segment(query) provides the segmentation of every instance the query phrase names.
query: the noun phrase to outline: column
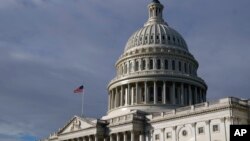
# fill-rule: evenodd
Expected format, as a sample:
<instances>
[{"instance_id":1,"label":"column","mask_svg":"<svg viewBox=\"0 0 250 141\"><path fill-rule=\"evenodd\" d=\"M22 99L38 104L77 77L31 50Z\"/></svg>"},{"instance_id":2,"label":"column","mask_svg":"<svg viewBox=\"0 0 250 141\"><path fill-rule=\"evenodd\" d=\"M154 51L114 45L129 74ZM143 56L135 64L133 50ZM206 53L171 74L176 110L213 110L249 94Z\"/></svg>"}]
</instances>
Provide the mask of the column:
<instances>
[{"instance_id":1,"label":"column","mask_svg":"<svg viewBox=\"0 0 250 141\"><path fill-rule=\"evenodd\" d=\"M191 85L188 86L189 90L189 105L192 105L192 92Z\"/></svg>"},{"instance_id":2,"label":"column","mask_svg":"<svg viewBox=\"0 0 250 141\"><path fill-rule=\"evenodd\" d=\"M86 141L86 138L84 137L83 136L82 141Z\"/></svg>"},{"instance_id":3,"label":"column","mask_svg":"<svg viewBox=\"0 0 250 141\"><path fill-rule=\"evenodd\" d=\"M156 70L156 58L153 58L153 70Z\"/></svg>"},{"instance_id":4,"label":"column","mask_svg":"<svg viewBox=\"0 0 250 141\"><path fill-rule=\"evenodd\" d=\"M127 141L127 135L125 131L123 134L124 136L122 137L124 137L123 141Z\"/></svg>"},{"instance_id":5,"label":"column","mask_svg":"<svg viewBox=\"0 0 250 141\"><path fill-rule=\"evenodd\" d=\"M194 104L198 103L197 100L197 87L195 87L195 96L194 94L195 98L193 99L195 99Z\"/></svg>"},{"instance_id":6,"label":"column","mask_svg":"<svg viewBox=\"0 0 250 141\"><path fill-rule=\"evenodd\" d=\"M184 105L185 104L184 99L184 95L185 97L184 92L184 85L185 84L181 83L181 104Z\"/></svg>"},{"instance_id":7,"label":"column","mask_svg":"<svg viewBox=\"0 0 250 141\"><path fill-rule=\"evenodd\" d=\"M131 89L131 105L134 105L134 92L135 90L133 86Z\"/></svg>"},{"instance_id":8,"label":"column","mask_svg":"<svg viewBox=\"0 0 250 141\"><path fill-rule=\"evenodd\" d=\"M206 129L205 133L208 133L206 134L207 136L207 141L211 141L211 137L210 126L210 120L206 121Z\"/></svg>"},{"instance_id":9,"label":"column","mask_svg":"<svg viewBox=\"0 0 250 141\"><path fill-rule=\"evenodd\" d=\"M161 139L160 140L164 141L165 139L165 128L164 128L162 129L161 130Z\"/></svg>"},{"instance_id":10,"label":"column","mask_svg":"<svg viewBox=\"0 0 250 141\"><path fill-rule=\"evenodd\" d=\"M98 141L98 136L96 135L94 135L94 141Z\"/></svg>"},{"instance_id":11,"label":"column","mask_svg":"<svg viewBox=\"0 0 250 141\"><path fill-rule=\"evenodd\" d=\"M103 141L108 141L107 137L105 137L104 136Z\"/></svg>"},{"instance_id":12,"label":"column","mask_svg":"<svg viewBox=\"0 0 250 141\"><path fill-rule=\"evenodd\" d=\"M172 135L173 141L177 141L176 128L178 127L175 126L173 127L172 128L173 132L172 130Z\"/></svg>"},{"instance_id":13,"label":"column","mask_svg":"<svg viewBox=\"0 0 250 141\"><path fill-rule=\"evenodd\" d=\"M125 100L124 91L124 86L122 84L121 89L121 94L122 98L121 96L122 101L122 105L125 105L124 100L125 102L124 98Z\"/></svg>"},{"instance_id":14,"label":"column","mask_svg":"<svg viewBox=\"0 0 250 141\"><path fill-rule=\"evenodd\" d=\"M127 99L127 102L129 106L131 101L130 99L131 97L130 90L130 84L128 84Z\"/></svg>"},{"instance_id":15,"label":"column","mask_svg":"<svg viewBox=\"0 0 250 141\"><path fill-rule=\"evenodd\" d=\"M166 83L167 82L163 81L163 92L162 96L163 104L166 104Z\"/></svg>"},{"instance_id":16,"label":"column","mask_svg":"<svg viewBox=\"0 0 250 141\"><path fill-rule=\"evenodd\" d=\"M176 104L175 93L175 82L173 82L172 87L172 104Z\"/></svg>"},{"instance_id":17,"label":"column","mask_svg":"<svg viewBox=\"0 0 250 141\"><path fill-rule=\"evenodd\" d=\"M136 97L135 95L136 98L135 103L138 104L139 103L139 99L138 95L139 97L138 90L138 82L136 82L136 91L135 89L136 92L135 93Z\"/></svg>"},{"instance_id":18,"label":"column","mask_svg":"<svg viewBox=\"0 0 250 141\"><path fill-rule=\"evenodd\" d=\"M124 96L125 100L125 106L128 105L128 88L126 88L125 91L125 98Z\"/></svg>"},{"instance_id":19,"label":"column","mask_svg":"<svg viewBox=\"0 0 250 141\"><path fill-rule=\"evenodd\" d=\"M144 85L144 89L145 101L146 105L149 101L148 91L146 90L148 90L147 86L147 82L145 80Z\"/></svg>"},{"instance_id":20,"label":"column","mask_svg":"<svg viewBox=\"0 0 250 141\"><path fill-rule=\"evenodd\" d=\"M144 136L145 135L141 134L139 136L139 141L144 141Z\"/></svg>"},{"instance_id":21,"label":"column","mask_svg":"<svg viewBox=\"0 0 250 141\"><path fill-rule=\"evenodd\" d=\"M196 123L192 123L192 129L194 136L194 141L198 140L197 139L196 134Z\"/></svg>"},{"instance_id":22,"label":"column","mask_svg":"<svg viewBox=\"0 0 250 141\"><path fill-rule=\"evenodd\" d=\"M124 86L121 86L120 95L120 106L123 106L123 92L121 91L123 91L122 87Z\"/></svg>"},{"instance_id":23,"label":"column","mask_svg":"<svg viewBox=\"0 0 250 141\"><path fill-rule=\"evenodd\" d=\"M134 141L134 131L131 131L131 141Z\"/></svg>"},{"instance_id":24,"label":"column","mask_svg":"<svg viewBox=\"0 0 250 141\"><path fill-rule=\"evenodd\" d=\"M89 137L89 141L92 141L92 139L90 135Z\"/></svg>"},{"instance_id":25,"label":"column","mask_svg":"<svg viewBox=\"0 0 250 141\"><path fill-rule=\"evenodd\" d=\"M127 74L131 73L129 72L130 66L129 61L128 60L127 63Z\"/></svg>"},{"instance_id":26,"label":"column","mask_svg":"<svg viewBox=\"0 0 250 141\"><path fill-rule=\"evenodd\" d=\"M110 141L113 141L113 138L111 133L110 136Z\"/></svg>"},{"instance_id":27,"label":"column","mask_svg":"<svg viewBox=\"0 0 250 141\"><path fill-rule=\"evenodd\" d=\"M110 90L108 97L108 110L112 109L111 108L111 103L110 105L111 99L110 101L111 95L112 92Z\"/></svg>"},{"instance_id":28,"label":"column","mask_svg":"<svg viewBox=\"0 0 250 141\"><path fill-rule=\"evenodd\" d=\"M202 99L202 88L200 88L199 91L199 102L202 103L203 102Z\"/></svg>"},{"instance_id":29,"label":"column","mask_svg":"<svg viewBox=\"0 0 250 141\"><path fill-rule=\"evenodd\" d=\"M139 64L138 62L138 70L141 71L142 63L141 64L142 60L141 58L139 59L138 60Z\"/></svg>"},{"instance_id":30,"label":"column","mask_svg":"<svg viewBox=\"0 0 250 141\"><path fill-rule=\"evenodd\" d=\"M120 141L120 137L118 132L116 135L116 141Z\"/></svg>"},{"instance_id":31,"label":"column","mask_svg":"<svg viewBox=\"0 0 250 141\"><path fill-rule=\"evenodd\" d=\"M114 99L113 101L114 97L113 94L114 96L114 90L112 88L111 93L111 109L113 109L114 105Z\"/></svg>"},{"instance_id":32,"label":"column","mask_svg":"<svg viewBox=\"0 0 250 141\"><path fill-rule=\"evenodd\" d=\"M157 104L157 99L158 101L157 94L157 85L155 80L154 82L154 104Z\"/></svg>"},{"instance_id":33,"label":"column","mask_svg":"<svg viewBox=\"0 0 250 141\"><path fill-rule=\"evenodd\" d=\"M115 107L118 107L118 87L116 87L115 100Z\"/></svg>"},{"instance_id":34,"label":"column","mask_svg":"<svg viewBox=\"0 0 250 141\"><path fill-rule=\"evenodd\" d=\"M224 117L220 119L221 123L221 127L220 125L221 129L221 132L224 133L224 140L227 141L228 140L227 137L226 126L225 122L225 118Z\"/></svg>"}]
</instances>

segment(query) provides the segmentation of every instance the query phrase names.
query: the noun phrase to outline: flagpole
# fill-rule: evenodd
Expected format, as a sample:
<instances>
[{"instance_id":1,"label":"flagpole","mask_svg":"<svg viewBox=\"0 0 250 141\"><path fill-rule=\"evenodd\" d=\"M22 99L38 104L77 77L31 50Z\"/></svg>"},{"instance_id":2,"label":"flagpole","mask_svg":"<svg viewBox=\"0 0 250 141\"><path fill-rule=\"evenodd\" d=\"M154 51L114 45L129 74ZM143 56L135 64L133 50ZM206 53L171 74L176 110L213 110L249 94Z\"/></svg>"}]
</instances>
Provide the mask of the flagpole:
<instances>
[{"instance_id":1,"label":"flagpole","mask_svg":"<svg viewBox=\"0 0 250 141\"><path fill-rule=\"evenodd\" d=\"M81 113L81 117L83 117L83 111L84 99L84 92L82 92L82 104Z\"/></svg>"}]
</instances>

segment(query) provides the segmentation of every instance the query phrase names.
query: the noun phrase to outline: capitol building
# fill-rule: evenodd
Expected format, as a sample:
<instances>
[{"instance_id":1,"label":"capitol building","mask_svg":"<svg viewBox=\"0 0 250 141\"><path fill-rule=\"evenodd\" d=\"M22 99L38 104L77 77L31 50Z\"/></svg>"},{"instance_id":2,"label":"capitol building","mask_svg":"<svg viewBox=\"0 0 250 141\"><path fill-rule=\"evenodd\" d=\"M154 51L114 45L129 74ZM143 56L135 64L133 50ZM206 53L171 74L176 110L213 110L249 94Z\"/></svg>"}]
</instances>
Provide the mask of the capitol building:
<instances>
[{"instance_id":1,"label":"capitol building","mask_svg":"<svg viewBox=\"0 0 250 141\"><path fill-rule=\"evenodd\" d=\"M112 79L108 85L108 109L107 114L99 119L95 119L86 117L75 116L59 130L48 137L43 141L230 141L229 129L231 125L250 124L250 100L247 100L231 97L210 101L206 100L208 87L203 79L197 75L199 63L189 51L188 46L183 38L175 29L171 28L163 18L163 12L164 6L157 0L153 0L148 6L148 19L142 28L133 33L126 43L124 51L115 64L116 72L116 76Z\"/></svg>"}]
</instances>

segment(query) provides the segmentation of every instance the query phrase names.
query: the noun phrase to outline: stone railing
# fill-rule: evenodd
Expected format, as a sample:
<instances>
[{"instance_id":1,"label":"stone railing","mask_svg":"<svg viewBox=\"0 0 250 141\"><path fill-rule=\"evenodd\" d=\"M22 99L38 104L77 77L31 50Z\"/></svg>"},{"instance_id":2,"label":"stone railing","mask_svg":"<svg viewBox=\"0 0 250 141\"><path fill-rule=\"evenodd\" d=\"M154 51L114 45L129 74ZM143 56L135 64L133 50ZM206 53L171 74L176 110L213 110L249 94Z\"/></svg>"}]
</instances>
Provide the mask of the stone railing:
<instances>
[{"instance_id":1,"label":"stone railing","mask_svg":"<svg viewBox=\"0 0 250 141\"><path fill-rule=\"evenodd\" d=\"M130 114L117 117L115 117L111 119L107 122L109 122L109 125L118 125L119 124L133 121L134 119L138 119L142 120L145 118L143 116L132 113Z\"/></svg>"},{"instance_id":2,"label":"stone railing","mask_svg":"<svg viewBox=\"0 0 250 141\"><path fill-rule=\"evenodd\" d=\"M172 75L186 78L191 79L193 79L197 81L203 82L205 81L201 79L201 78L194 75L184 73L180 72L176 72L163 70L145 70L147 71L142 71L132 72L130 73L117 76L111 80L109 84L111 84L116 81L121 79L125 79L129 77L136 77L146 75Z\"/></svg>"},{"instance_id":3,"label":"stone railing","mask_svg":"<svg viewBox=\"0 0 250 141\"><path fill-rule=\"evenodd\" d=\"M188 114L190 113L199 111L212 108L216 108L226 106L228 106L232 104L237 104L243 106L250 106L250 100L244 100L232 97L227 97L229 98L224 98L219 100L208 102L200 103L195 105L183 107L177 108L176 109L165 112L158 113L154 113L150 115L147 116L147 118L151 119L155 119L165 117L170 117L183 114Z\"/></svg>"}]
</instances>

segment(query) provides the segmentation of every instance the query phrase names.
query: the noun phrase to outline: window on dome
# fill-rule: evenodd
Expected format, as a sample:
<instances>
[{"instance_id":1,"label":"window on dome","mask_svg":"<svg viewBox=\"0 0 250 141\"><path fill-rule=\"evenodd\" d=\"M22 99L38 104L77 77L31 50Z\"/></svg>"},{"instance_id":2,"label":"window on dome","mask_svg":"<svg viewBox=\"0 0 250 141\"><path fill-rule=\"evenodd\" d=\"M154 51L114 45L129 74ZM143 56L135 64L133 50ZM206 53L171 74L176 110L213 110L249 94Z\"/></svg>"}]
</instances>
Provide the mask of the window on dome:
<instances>
[{"instance_id":1,"label":"window on dome","mask_svg":"<svg viewBox=\"0 0 250 141\"><path fill-rule=\"evenodd\" d=\"M151 39L152 41L153 37L151 34Z\"/></svg>"},{"instance_id":2,"label":"window on dome","mask_svg":"<svg viewBox=\"0 0 250 141\"><path fill-rule=\"evenodd\" d=\"M156 37L157 41L159 38L158 34Z\"/></svg>"},{"instance_id":3,"label":"window on dome","mask_svg":"<svg viewBox=\"0 0 250 141\"><path fill-rule=\"evenodd\" d=\"M184 63L184 70L186 74L187 72L187 65L188 64Z\"/></svg>"},{"instance_id":4,"label":"window on dome","mask_svg":"<svg viewBox=\"0 0 250 141\"><path fill-rule=\"evenodd\" d=\"M135 62L135 71L138 71L139 65L139 61L137 59Z\"/></svg>"},{"instance_id":5,"label":"window on dome","mask_svg":"<svg viewBox=\"0 0 250 141\"><path fill-rule=\"evenodd\" d=\"M161 60L159 59L157 59L157 69L161 69Z\"/></svg>"},{"instance_id":6,"label":"window on dome","mask_svg":"<svg viewBox=\"0 0 250 141\"><path fill-rule=\"evenodd\" d=\"M182 66L181 61L177 62L179 63L179 67L178 65L179 68L179 71L182 71Z\"/></svg>"},{"instance_id":7,"label":"window on dome","mask_svg":"<svg viewBox=\"0 0 250 141\"><path fill-rule=\"evenodd\" d=\"M171 39L169 35L168 38L169 42Z\"/></svg>"},{"instance_id":8,"label":"window on dome","mask_svg":"<svg viewBox=\"0 0 250 141\"><path fill-rule=\"evenodd\" d=\"M175 70L175 60L172 60L172 70Z\"/></svg>"},{"instance_id":9,"label":"window on dome","mask_svg":"<svg viewBox=\"0 0 250 141\"><path fill-rule=\"evenodd\" d=\"M192 74L192 66L193 65L189 64L189 74Z\"/></svg>"},{"instance_id":10,"label":"window on dome","mask_svg":"<svg viewBox=\"0 0 250 141\"><path fill-rule=\"evenodd\" d=\"M175 37L173 37L173 41L175 42Z\"/></svg>"},{"instance_id":11,"label":"window on dome","mask_svg":"<svg viewBox=\"0 0 250 141\"><path fill-rule=\"evenodd\" d=\"M132 63L133 62L129 61L129 72L133 71L132 70Z\"/></svg>"},{"instance_id":12,"label":"window on dome","mask_svg":"<svg viewBox=\"0 0 250 141\"><path fill-rule=\"evenodd\" d=\"M149 65L149 69L153 69L153 59L150 59Z\"/></svg>"},{"instance_id":13,"label":"window on dome","mask_svg":"<svg viewBox=\"0 0 250 141\"><path fill-rule=\"evenodd\" d=\"M125 64L124 67L124 73L127 74L127 64Z\"/></svg>"},{"instance_id":14,"label":"window on dome","mask_svg":"<svg viewBox=\"0 0 250 141\"><path fill-rule=\"evenodd\" d=\"M162 39L163 40L165 40L165 36L163 34Z\"/></svg>"},{"instance_id":15,"label":"window on dome","mask_svg":"<svg viewBox=\"0 0 250 141\"><path fill-rule=\"evenodd\" d=\"M142 60L142 67L141 65L142 68L140 69L145 70L146 66L146 60Z\"/></svg>"},{"instance_id":16,"label":"window on dome","mask_svg":"<svg viewBox=\"0 0 250 141\"><path fill-rule=\"evenodd\" d=\"M165 59L164 64L165 69L168 69L168 60L166 60Z\"/></svg>"}]
</instances>

